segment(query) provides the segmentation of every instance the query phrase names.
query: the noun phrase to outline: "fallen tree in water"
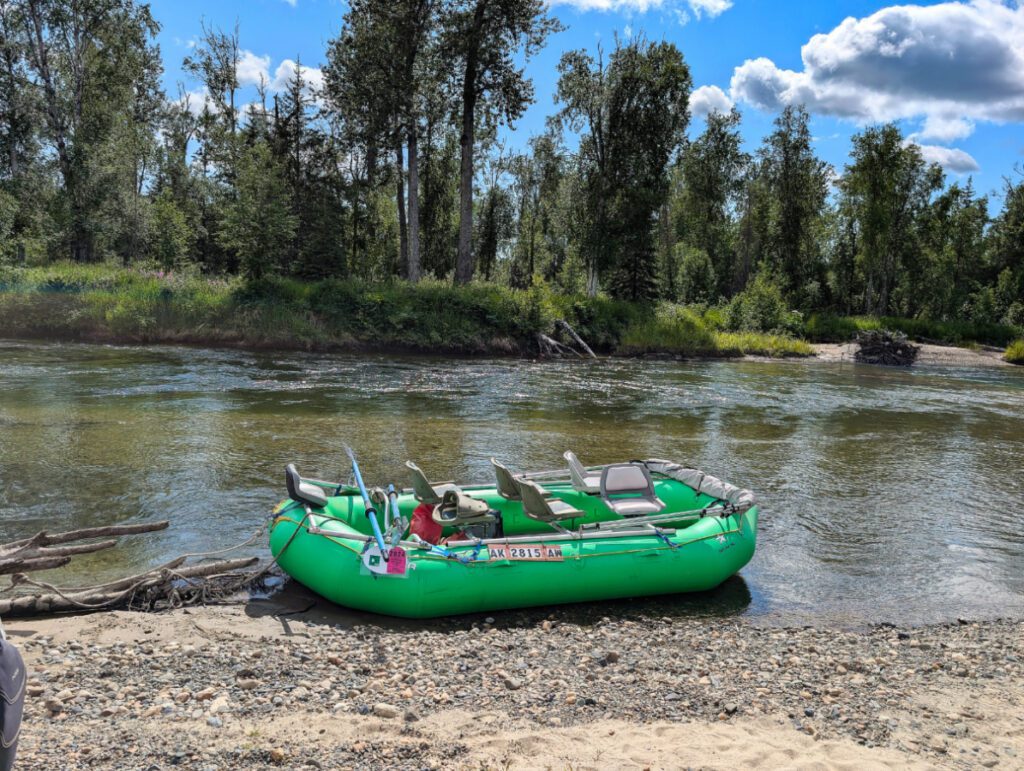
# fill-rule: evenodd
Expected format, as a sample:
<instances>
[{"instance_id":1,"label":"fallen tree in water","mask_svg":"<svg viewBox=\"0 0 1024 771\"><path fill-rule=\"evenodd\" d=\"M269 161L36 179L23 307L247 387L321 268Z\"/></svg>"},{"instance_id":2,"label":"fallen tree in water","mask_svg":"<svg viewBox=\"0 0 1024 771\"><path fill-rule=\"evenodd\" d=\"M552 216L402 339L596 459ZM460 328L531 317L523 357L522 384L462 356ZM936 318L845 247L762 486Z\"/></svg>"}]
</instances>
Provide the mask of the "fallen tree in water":
<instances>
[{"instance_id":1,"label":"fallen tree in water","mask_svg":"<svg viewBox=\"0 0 1024 771\"><path fill-rule=\"evenodd\" d=\"M262 530L243 543L217 552L183 555L142 573L90 586L58 586L30 577L29 573L66 566L74 556L108 549L117 545L119 536L147 533L168 529L169 521L91 528L53 534L43 531L32 537L0 545L0 575L11 575L11 584L0 589L0 616L25 616L65 611L86 611L106 609L158 610L205 603L225 598L257 582L266 573L267 567L259 567L257 556L218 560L211 557L240 549L254 542Z\"/></svg>"},{"instance_id":2,"label":"fallen tree in water","mask_svg":"<svg viewBox=\"0 0 1024 771\"><path fill-rule=\"evenodd\" d=\"M855 338L858 348L855 354L855 360L862 363L876 364L888 366L909 366L913 364L921 347L908 342L906 334L884 330L860 331Z\"/></svg>"}]
</instances>

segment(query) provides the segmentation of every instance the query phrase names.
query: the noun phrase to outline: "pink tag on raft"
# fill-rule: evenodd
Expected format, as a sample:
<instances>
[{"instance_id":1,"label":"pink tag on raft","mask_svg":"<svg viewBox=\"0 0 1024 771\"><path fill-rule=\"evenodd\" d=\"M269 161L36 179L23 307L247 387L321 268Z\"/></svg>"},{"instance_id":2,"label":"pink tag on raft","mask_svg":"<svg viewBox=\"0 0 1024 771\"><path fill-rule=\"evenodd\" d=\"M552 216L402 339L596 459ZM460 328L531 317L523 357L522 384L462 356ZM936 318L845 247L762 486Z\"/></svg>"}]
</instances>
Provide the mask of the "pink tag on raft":
<instances>
[{"instance_id":1,"label":"pink tag on raft","mask_svg":"<svg viewBox=\"0 0 1024 771\"><path fill-rule=\"evenodd\" d=\"M387 563L387 575L404 575L407 570L407 553L400 547L395 547L390 551Z\"/></svg>"}]
</instances>

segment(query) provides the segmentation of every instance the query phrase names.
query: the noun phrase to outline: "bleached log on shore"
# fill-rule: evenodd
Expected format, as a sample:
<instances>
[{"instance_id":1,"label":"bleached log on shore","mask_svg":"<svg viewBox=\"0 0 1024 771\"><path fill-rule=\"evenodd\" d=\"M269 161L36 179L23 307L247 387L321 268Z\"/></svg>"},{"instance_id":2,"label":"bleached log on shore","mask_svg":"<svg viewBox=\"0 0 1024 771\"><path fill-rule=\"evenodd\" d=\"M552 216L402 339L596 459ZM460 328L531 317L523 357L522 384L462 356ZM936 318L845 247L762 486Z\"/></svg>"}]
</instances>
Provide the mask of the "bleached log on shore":
<instances>
[{"instance_id":1,"label":"bleached log on shore","mask_svg":"<svg viewBox=\"0 0 1024 771\"><path fill-rule=\"evenodd\" d=\"M26 616L64 611L111 609L128 605L136 594L157 589L168 598L181 587L174 586L176 581L210 577L230 574L253 566L259 561L257 557L224 560L187 567L178 567L185 557L167 564L176 564L174 568L165 567L130 578L96 587L84 587L80 589L14 597L0 601L0 616ZM31 582L25 575L15 576L15 585ZM154 605L161 597L147 597L147 602Z\"/></svg>"},{"instance_id":2,"label":"bleached log on shore","mask_svg":"<svg viewBox=\"0 0 1024 771\"><path fill-rule=\"evenodd\" d=\"M595 353L570 325L565 320L559 319L556 323L556 327L560 328L591 358L597 358Z\"/></svg>"}]
</instances>

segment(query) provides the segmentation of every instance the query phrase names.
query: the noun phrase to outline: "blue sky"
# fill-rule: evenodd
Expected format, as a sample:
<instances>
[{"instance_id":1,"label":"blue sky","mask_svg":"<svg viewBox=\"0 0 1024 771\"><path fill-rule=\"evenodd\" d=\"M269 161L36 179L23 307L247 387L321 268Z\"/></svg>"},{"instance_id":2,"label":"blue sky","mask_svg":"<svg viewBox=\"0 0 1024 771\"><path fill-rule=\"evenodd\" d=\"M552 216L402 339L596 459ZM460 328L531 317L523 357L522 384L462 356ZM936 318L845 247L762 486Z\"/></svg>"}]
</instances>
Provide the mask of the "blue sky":
<instances>
[{"instance_id":1,"label":"blue sky","mask_svg":"<svg viewBox=\"0 0 1024 771\"><path fill-rule=\"evenodd\" d=\"M510 142L517 145L544 128L544 117L552 112L557 62L563 50L613 46L614 37L644 34L650 39L672 41L684 52L695 84L693 132L702 128L701 112L735 103L743 115L743 134L749 150L755 149L784 104L801 103L809 106L818 154L839 169L846 163L850 136L866 123L895 119L931 159L943 164L952 178L974 177L976 191L999 193L1003 178L1024 162L1024 9L1014 0L978 0L900 5L864 0L813 2L798 0L557 0L551 10L566 26L527 67L535 83L537 100L517 126ZM314 69L322 63L328 40L338 33L346 4L338 0L152 0L152 11L162 26L160 37L168 94L175 94L179 83L192 92L199 86L184 76L180 64L200 30L200 21L229 29L238 20L246 77L251 83L262 71L270 83L282 82L297 58Z\"/></svg>"}]
</instances>

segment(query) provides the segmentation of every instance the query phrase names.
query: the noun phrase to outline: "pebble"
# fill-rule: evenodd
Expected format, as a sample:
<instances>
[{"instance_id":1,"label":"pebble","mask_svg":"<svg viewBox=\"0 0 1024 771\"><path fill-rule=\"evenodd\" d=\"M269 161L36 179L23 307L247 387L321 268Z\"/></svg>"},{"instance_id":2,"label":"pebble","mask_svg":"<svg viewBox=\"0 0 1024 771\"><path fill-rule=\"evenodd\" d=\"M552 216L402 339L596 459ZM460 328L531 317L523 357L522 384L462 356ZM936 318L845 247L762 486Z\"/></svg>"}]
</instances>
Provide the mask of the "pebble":
<instances>
[{"instance_id":1,"label":"pebble","mask_svg":"<svg viewBox=\"0 0 1024 771\"><path fill-rule=\"evenodd\" d=\"M397 707L384 703L377 703L372 707L373 714L379 717L386 718L396 718L400 713Z\"/></svg>"},{"instance_id":2,"label":"pebble","mask_svg":"<svg viewBox=\"0 0 1024 771\"><path fill-rule=\"evenodd\" d=\"M883 626L859 630L760 627L740 618L705 619L648 610L661 604L653 599L609 613L608 605L504 612L477 622L477 636L463 618L398 629L370 620L349 628L297 623L299 634L254 640L225 633L188 656L155 637L110 644L89 643L71 655L68 645L29 640L22 644L31 675L21 751L25 768L193 768L214 771L265 766L392 768L444 767L466 761L464 741L433 742L423 725L453 709L545 726L583 726L596 719L704 724L738 715L789 717L790 724L807 735L919 753L926 764L1008 768L1020 766L1010 739L992 747L982 721L1015 693L1024 674L1024 622L1006 621L917 627L911 633ZM362 714L396 722L353 743L317 734L330 720L363 721ZM292 711L303 719L302 731L276 745L266 739L266 725ZM927 691L954 693L961 701L945 710L927 711L911 695ZM247 734L222 743L186 726L205 724L211 729L238 728Z\"/></svg>"}]
</instances>

